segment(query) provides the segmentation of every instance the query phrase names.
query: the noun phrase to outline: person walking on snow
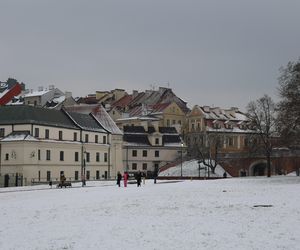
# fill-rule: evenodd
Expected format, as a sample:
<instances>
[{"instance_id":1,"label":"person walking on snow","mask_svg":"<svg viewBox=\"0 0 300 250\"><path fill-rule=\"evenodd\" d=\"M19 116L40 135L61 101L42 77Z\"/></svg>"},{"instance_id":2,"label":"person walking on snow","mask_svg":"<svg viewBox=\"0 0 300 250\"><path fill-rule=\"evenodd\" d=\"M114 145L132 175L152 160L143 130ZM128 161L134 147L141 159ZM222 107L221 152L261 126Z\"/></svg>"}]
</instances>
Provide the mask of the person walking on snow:
<instances>
[{"instance_id":1,"label":"person walking on snow","mask_svg":"<svg viewBox=\"0 0 300 250\"><path fill-rule=\"evenodd\" d=\"M117 184L120 188L121 179L122 181L122 176L120 172L118 170L117 177Z\"/></svg>"},{"instance_id":2,"label":"person walking on snow","mask_svg":"<svg viewBox=\"0 0 300 250\"><path fill-rule=\"evenodd\" d=\"M141 173L139 170L136 175L137 185L137 187L140 187L141 185Z\"/></svg>"},{"instance_id":3,"label":"person walking on snow","mask_svg":"<svg viewBox=\"0 0 300 250\"><path fill-rule=\"evenodd\" d=\"M127 187L128 175L128 174L126 171L123 176L124 180L124 187Z\"/></svg>"}]
</instances>

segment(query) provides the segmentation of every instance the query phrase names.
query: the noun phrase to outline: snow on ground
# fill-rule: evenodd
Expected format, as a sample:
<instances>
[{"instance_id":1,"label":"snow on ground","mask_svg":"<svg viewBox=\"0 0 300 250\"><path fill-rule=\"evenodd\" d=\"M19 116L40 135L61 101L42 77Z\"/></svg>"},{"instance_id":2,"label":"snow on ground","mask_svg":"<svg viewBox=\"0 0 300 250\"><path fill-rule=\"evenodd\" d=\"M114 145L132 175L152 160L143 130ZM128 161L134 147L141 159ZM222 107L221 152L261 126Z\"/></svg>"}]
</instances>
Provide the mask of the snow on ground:
<instances>
[{"instance_id":1,"label":"snow on ground","mask_svg":"<svg viewBox=\"0 0 300 250\"><path fill-rule=\"evenodd\" d=\"M199 175L199 169L198 160L189 160L191 161L186 161L182 163L182 175L191 177L193 176L198 177ZM177 165L159 173L159 176L181 176L181 164ZM215 174L212 174L210 170L210 177L223 177L225 170L219 165L218 164L215 170ZM202 162L200 165L200 175L202 177L207 176L207 171L204 169L206 168L204 164ZM227 173L227 177L231 177L232 176Z\"/></svg>"},{"instance_id":2,"label":"snow on ground","mask_svg":"<svg viewBox=\"0 0 300 250\"><path fill-rule=\"evenodd\" d=\"M160 181L155 185L150 179L146 184L139 188L132 184L127 188L115 186L115 182L94 182L83 188L77 187L62 189L51 189L47 186L31 187L12 189L0 188L0 249L50 250L55 249L166 249L270 249L299 249L300 243L299 231L300 227L300 177L293 177L282 176L268 178L264 177L232 178L213 180L190 181L190 180L176 182ZM271 205L271 207L253 207L256 205Z\"/></svg>"}]
</instances>

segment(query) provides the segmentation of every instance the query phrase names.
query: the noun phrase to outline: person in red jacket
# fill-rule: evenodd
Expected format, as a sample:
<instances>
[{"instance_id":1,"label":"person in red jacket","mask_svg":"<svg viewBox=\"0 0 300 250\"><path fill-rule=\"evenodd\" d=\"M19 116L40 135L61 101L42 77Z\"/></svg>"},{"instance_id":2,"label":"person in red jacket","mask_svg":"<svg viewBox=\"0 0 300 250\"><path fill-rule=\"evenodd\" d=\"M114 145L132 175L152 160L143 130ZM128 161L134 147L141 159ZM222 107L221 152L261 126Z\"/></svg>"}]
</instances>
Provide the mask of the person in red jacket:
<instances>
[{"instance_id":1,"label":"person in red jacket","mask_svg":"<svg viewBox=\"0 0 300 250\"><path fill-rule=\"evenodd\" d=\"M128 175L127 171L126 173L125 171L123 176L124 180L124 187L127 187Z\"/></svg>"}]
</instances>

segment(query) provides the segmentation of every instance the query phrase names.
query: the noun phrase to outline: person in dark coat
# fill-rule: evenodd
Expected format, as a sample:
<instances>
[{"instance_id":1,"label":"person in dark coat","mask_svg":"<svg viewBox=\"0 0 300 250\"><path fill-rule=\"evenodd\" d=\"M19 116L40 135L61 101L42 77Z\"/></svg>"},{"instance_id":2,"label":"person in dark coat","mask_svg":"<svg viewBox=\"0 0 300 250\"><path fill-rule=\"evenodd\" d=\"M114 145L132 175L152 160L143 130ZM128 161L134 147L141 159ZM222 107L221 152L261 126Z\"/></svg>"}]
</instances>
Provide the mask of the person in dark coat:
<instances>
[{"instance_id":1,"label":"person in dark coat","mask_svg":"<svg viewBox=\"0 0 300 250\"><path fill-rule=\"evenodd\" d=\"M118 170L117 177L117 184L120 188L121 181L122 179L122 176L120 172Z\"/></svg>"},{"instance_id":2,"label":"person in dark coat","mask_svg":"<svg viewBox=\"0 0 300 250\"><path fill-rule=\"evenodd\" d=\"M227 173L225 172L224 171L223 178L227 178Z\"/></svg>"},{"instance_id":3,"label":"person in dark coat","mask_svg":"<svg viewBox=\"0 0 300 250\"><path fill-rule=\"evenodd\" d=\"M136 175L137 185L139 188L141 185L141 180L142 176L140 171L138 171Z\"/></svg>"}]
</instances>

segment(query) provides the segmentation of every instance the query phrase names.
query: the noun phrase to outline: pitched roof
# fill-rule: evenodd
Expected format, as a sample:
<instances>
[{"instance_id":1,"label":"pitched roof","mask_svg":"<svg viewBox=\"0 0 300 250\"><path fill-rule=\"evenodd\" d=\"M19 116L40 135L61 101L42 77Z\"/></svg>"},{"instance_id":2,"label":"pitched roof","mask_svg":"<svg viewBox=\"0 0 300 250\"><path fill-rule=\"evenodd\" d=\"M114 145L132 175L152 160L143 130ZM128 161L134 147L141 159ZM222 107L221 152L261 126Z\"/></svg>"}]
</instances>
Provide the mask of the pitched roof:
<instances>
[{"instance_id":1,"label":"pitched roof","mask_svg":"<svg viewBox=\"0 0 300 250\"><path fill-rule=\"evenodd\" d=\"M125 133L146 133L146 132L143 126L124 126L123 130L124 132Z\"/></svg>"},{"instance_id":2,"label":"pitched roof","mask_svg":"<svg viewBox=\"0 0 300 250\"><path fill-rule=\"evenodd\" d=\"M98 132L106 132L104 129L91 115L79 113L73 112L67 112L66 110L66 112L77 125L83 129L86 130Z\"/></svg>"},{"instance_id":3,"label":"pitched roof","mask_svg":"<svg viewBox=\"0 0 300 250\"><path fill-rule=\"evenodd\" d=\"M118 100L111 104L113 105L110 106L120 108L125 108L132 100L133 99L132 95L126 95L124 96Z\"/></svg>"},{"instance_id":4,"label":"pitched roof","mask_svg":"<svg viewBox=\"0 0 300 250\"><path fill-rule=\"evenodd\" d=\"M106 111L101 104L88 105L86 104L80 104L82 105L67 106L66 105L65 110L72 112L82 113L84 114L88 114L92 113L97 120L101 125L102 127L111 133L116 135L120 135L124 134L122 132L117 126L113 120Z\"/></svg>"},{"instance_id":5,"label":"pitched roof","mask_svg":"<svg viewBox=\"0 0 300 250\"><path fill-rule=\"evenodd\" d=\"M123 137L123 139L125 142L145 145L150 145L150 143L148 139L148 136L145 134L124 134Z\"/></svg>"},{"instance_id":6,"label":"pitched roof","mask_svg":"<svg viewBox=\"0 0 300 250\"><path fill-rule=\"evenodd\" d=\"M23 124L27 123L32 124L46 125L58 127L70 128L75 129L79 129L66 114L60 110L55 110L36 107L24 105L19 105L17 106L4 106L0 107L0 124Z\"/></svg>"}]
</instances>

